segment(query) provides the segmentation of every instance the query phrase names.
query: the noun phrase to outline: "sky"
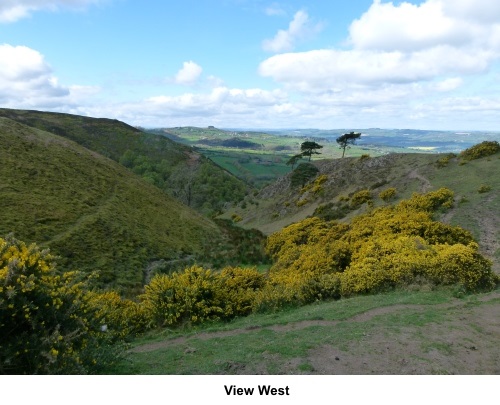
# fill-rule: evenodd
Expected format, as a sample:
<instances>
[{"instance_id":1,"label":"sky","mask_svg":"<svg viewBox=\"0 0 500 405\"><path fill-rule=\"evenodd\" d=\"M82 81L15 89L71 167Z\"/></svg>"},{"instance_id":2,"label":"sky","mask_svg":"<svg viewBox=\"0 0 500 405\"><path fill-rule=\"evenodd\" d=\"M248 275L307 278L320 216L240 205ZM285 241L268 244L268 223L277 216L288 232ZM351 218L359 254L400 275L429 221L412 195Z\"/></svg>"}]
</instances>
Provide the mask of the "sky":
<instances>
[{"instance_id":1,"label":"sky","mask_svg":"<svg viewBox=\"0 0 500 405\"><path fill-rule=\"evenodd\" d=\"M147 127L212 126L224 128L402 128L452 130L483 130L500 131L500 0L423 0L419 1L351 0L174 0L0 0L0 107L51 111L118 119L131 125Z\"/></svg>"}]
</instances>

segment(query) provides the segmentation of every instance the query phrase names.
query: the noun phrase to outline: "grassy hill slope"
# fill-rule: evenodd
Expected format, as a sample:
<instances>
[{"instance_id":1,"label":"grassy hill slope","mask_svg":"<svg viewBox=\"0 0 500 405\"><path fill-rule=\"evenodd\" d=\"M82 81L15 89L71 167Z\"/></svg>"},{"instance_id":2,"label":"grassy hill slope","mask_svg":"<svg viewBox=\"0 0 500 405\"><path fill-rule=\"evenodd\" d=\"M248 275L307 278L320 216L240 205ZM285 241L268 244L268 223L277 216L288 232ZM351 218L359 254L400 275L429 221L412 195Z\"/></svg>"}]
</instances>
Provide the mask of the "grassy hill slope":
<instances>
[{"instance_id":1,"label":"grassy hill slope","mask_svg":"<svg viewBox=\"0 0 500 405\"><path fill-rule=\"evenodd\" d=\"M393 154L370 158L368 157L327 160L312 162L319 170L317 177L325 175L327 179L315 189L312 181L307 188L291 185L291 173L281 178L275 183L263 189L257 196L249 197L236 208L227 212L226 216L236 214L243 219L239 222L242 226L255 228L269 234L312 215L321 216L347 221L354 216L368 209L368 204L353 205L352 197L357 191L368 190L371 195L373 206L379 206L386 203L377 195L382 191L392 187L397 189L394 201L410 197L413 192L425 192L447 187L455 192L455 207L450 211L442 215L441 220L470 230L479 242L484 254L495 260L495 269L499 271L498 263L500 256L500 158L498 153L490 157L464 162L460 158L445 154ZM479 192L481 185L491 189L486 192Z\"/></svg>"},{"instance_id":2,"label":"grassy hill slope","mask_svg":"<svg viewBox=\"0 0 500 405\"><path fill-rule=\"evenodd\" d=\"M146 133L117 120L93 118L59 113L8 109L0 109L0 117L6 117L31 127L39 129L64 137L113 160L120 163L164 191L205 214L211 214L219 210L226 204L242 200L248 188L243 182L189 147L175 142L164 136Z\"/></svg>"},{"instance_id":3,"label":"grassy hill slope","mask_svg":"<svg viewBox=\"0 0 500 405\"><path fill-rule=\"evenodd\" d=\"M129 292L141 287L147 276L147 268L162 259L165 263L203 257L206 250L223 242L222 233L215 224L172 198L115 162L62 137L29 127L5 118L0 119L0 236L13 232L15 236L27 242L35 242L51 248L52 252L63 257L61 263L65 269L100 270L102 284L118 286Z\"/></svg>"}]
</instances>

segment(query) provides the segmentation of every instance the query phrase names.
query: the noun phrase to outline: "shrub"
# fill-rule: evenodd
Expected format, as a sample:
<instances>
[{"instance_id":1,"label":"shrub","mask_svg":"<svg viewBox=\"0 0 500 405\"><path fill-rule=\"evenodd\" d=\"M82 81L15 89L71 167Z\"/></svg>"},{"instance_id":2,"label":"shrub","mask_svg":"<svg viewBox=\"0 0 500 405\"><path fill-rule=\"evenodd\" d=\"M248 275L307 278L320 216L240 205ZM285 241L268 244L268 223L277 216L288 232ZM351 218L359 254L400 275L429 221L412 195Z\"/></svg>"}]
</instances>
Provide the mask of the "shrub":
<instances>
[{"instance_id":1,"label":"shrub","mask_svg":"<svg viewBox=\"0 0 500 405\"><path fill-rule=\"evenodd\" d=\"M339 275L335 274L319 274L318 276L312 277L305 281L301 288L300 292L306 302L311 302L332 299L339 299L341 296L341 283Z\"/></svg>"},{"instance_id":2,"label":"shrub","mask_svg":"<svg viewBox=\"0 0 500 405\"><path fill-rule=\"evenodd\" d=\"M309 202L307 198L302 198L304 199L300 199L295 202L295 205L298 207L302 207L302 206L307 204Z\"/></svg>"},{"instance_id":3,"label":"shrub","mask_svg":"<svg viewBox=\"0 0 500 405\"><path fill-rule=\"evenodd\" d=\"M116 359L118 346L113 346L113 336L101 331L100 318L108 315L99 312L91 302L95 295L91 296L88 292L90 278L74 271L63 273L56 269L54 257L47 251L41 250L34 244L27 246L22 242L10 237L0 240L0 335L2 336L0 346L0 374L82 374L96 372L99 368Z\"/></svg>"},{"instance_id":4,"label":"shrub","mask_svg":"<svg viewBox=\"0 0 500 405\"><path fill-rule=\"evenodd\" d=\"M282 284L272 285L274 284L267 283L261 290L257 291L253 307L253 311L259 313L280 311L286 308L295 307L301 304L297 296L297 291L295 288Z\"/></svg>"},{"instance_id":5,"label":"shrub","mask_svg":"<svg viewBox=\"0 0 500 405\"><path fill-rule=\"evenodd\" d=\"M309 191L314 195L320 194L323 190L323 186L321 185L327 181L328 177L328 176L323 174L318 177L312 182L306 185L300 190L300 194L303 194Z\"/></svg>"},{"instance_id":6,"label":"shrub","mask_svg":"<svg viewBox=\"0 0 500 405\"><path fill-rule=\"evenodd\" d=\"M243 218L239 215L235 213L234 212L231 216L231 218L235 223L240 222Z\"/></svg>"},{"instance_id":7,"label":"shrub","mask_svg":"<svg viewBox=\"0 0 500 405\"><path fill-rule=\"evenodd\" d=\"M485 193L491 191L491 186L483 184L477 189L478 193Z\"/></svg>"},{"instance_id":8,"label":"shrub","mask_svg":"<svg viewBox=\"0 0 500 405\"><path fill-rule=\"evenodd\" d=\"M396 194L396 188L392 187L384 190L379 193L379 198L383 200L384 202L388 202L394 198Z\"/></svg>"},{"instance_id":9,"label":"shrub","mask_svg":"<svg viewBox=\"0 0 500 405\"><path fill-rule=\"evenodd\" d=\"M254 306L257 291L261 289L265 284L265 276L257 271L255 268L248 269L244 269L236 267L227 267L222 270L218 277L217 300L222 303L223 311L223 315L224 319L230 319L236 316L244 316L250 314Z\"/></svg>"},{"instance_id":10,"label":"shrub","mask_svg":"<svg viewBox=\"0 0 500 405\"><path fill-rule=\"evenodd\" d=\"M107 291L102 293L94 292L88 292L89 301L88 301L94 317L94 321L100 325L101 330L105 329L108 335L123 339L142 332L147 328L147 318L143 306L136 302L129 300L123 299L114 291Z\"/></svg>"},{"instance_id":11,"label":"shrub","mask_svg":"<svg viewBox=\"0 0 500 405\"><path fill-rule=\"evenodd\" d=\"M493 289L498 281L498 277L491 270L491 262L478 253L478 245L473 242L467 245L460 244L448 245L437 245L435 248L437 256L428 270L428 276L437 284L459 284L463 286L466 291L479 291Z\"/></svg>"},{"instance_id":12,"label":"shrub","mask_svg":"<svg viewBox=\"0 0 500 405\"><path fill-rule=\"evenodd\" d=\"M447 154L436 161L436 167L441 168L446 167L449 163L450 160L457 156L453 153L448 153L450 154Z\"/></svg>"},{"instance_id":13,"label":"shrub","mask_svg":"<svg viewBox=\"0 0 500 405\"><path fill-rule=\"evenodd\" d=\"M394 206L379 207L368 213L355 217L349 225L342 224L313 217L287 227L269 237L267 248L274 258L274 263L269 272L269 283L280 286L281 299L286 296L286 303L302 304L327 296L332 298L364 293L372 293L421 281L429 281L435 284L461 284L465 290L473 291L492 288L498 280L491 270L491 264L479 254L470 232L461 228L433 221L432 216L434 210L450 207L454 194L446 188L425 194L415 194L408 200L404 200ZM328 279L332 284L321 287ZM282 295L288 291L295 291L295 294Z\"/></svg>"},{"instance_id":14,"label":"shrub","mask_svg":"<svg viewBox=\"0 0 500 405\"><path fill-rule=\"evenodd\" d=\"M495 141L484 141L479 144L473 146L461 152L459 156L465 161L475 160L480 158L490 156L499 152L500 150L500 146L499 142Z\"/></svg>"},{"instance_id":15,"label":"shrub","mask_svg":"<svg viewBox=\"0 0 500 405\"><path fill-rule=\"evenodd\" d=\"M218 302L216 294L217 284L216 279L212 271L198 266L192 266L181 272L176 272L170 275L156 275L145 288L145 293L140 297L143 304L151 326L167 326L178 325L182 323L200 323L206 320L219 320L223 312L220 301Z\"/></svg>"},{"instance_id":16,"label":"shrub","mask_svg":"<svg viewBox=\"0 0 500 405\"><path fill-rule=\"evenodd\" d=\"M370 191L366 189L357 192L352 196L351 201L351 208L355 209L361 206L362 204L367 203L372 201L372 196Z\"/></svg>"},{"instance_id":17,"label":"shrub","mask_svg":"<svg viewBox=\"0 0 500 405\"><path fill-rule=\"evenodd\" d=\"M396 209L401 210L416 210L428 212L435 211L440 208L451 208L453 205L454 197L454 193L450 190L446 188L441 188L436 191L423 194L414 193L410 199L401 201L400 203L396 205Z\"/></svg>"}]
</instances>

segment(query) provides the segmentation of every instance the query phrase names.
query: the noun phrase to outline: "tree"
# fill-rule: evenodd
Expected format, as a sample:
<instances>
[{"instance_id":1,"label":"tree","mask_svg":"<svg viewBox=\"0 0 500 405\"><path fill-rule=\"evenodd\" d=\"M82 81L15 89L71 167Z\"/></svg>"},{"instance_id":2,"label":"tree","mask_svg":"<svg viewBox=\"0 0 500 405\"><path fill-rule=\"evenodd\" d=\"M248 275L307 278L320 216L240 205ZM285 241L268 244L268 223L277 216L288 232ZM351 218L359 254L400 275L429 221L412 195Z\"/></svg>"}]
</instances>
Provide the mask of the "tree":
<instances>
[{"instance_id":1,"label":"tree","mask_svg":"<svg viewBox=\"0 0 500 405\"><path fill-rule=\"evenodd\" d=\"M298 165L298 166L291 176L291 183L293 187L300 185L302 188L309 181L317 175L320 170L310 163L302 163Z\"/></svg>"},{"instance_id":2,"label":"tree","mask_svg":"<svg viewBox=\"0 0 500 405\"><path fill-rule=\"evenodd\" d=\"M312 154L321 154L315 150L323 148L323 146L316 143L316 142L311 141L307 141L301 144L302 157L303 156L309 156L309 160L310 162Z\"/></svg>"},{"instance_id":3,"label":"tree","mask_svg":"<svg viewBox=\"0 0 500 405\"><path fill-rule=\"evenodd\" d=\"M354 145L357 139L361 138L361 133L350 132L350 133L343 134L343 135L336 139L336 141L339 145L339 147L344 150L343 151L342 158L344 157L346 148L350 148L349 144L350 145Z\"/></svg>"},{"instance_id":4,"label":"tree","mask_svg":"<svg viewBox=\"0 0 500 405\"><path fill-rule=\"evenodd\" d=\"M291 165L291 170L293 171L295 165L298 161L299 160L303 158L303 156L302 154L298 154L291 157L286 163L286 165Z\"/></svg>"}]
</instances>

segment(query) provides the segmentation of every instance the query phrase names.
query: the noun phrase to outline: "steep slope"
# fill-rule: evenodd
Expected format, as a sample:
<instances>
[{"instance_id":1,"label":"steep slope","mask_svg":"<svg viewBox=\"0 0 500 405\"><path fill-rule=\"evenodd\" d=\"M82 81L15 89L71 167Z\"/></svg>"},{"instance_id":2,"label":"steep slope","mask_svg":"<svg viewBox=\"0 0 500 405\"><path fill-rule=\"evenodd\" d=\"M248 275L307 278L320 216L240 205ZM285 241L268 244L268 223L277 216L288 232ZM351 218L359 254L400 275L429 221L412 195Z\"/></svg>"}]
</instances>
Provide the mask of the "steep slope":
<instances>
[{"instance_id":1,"label":"steep slope","mask_svg":"<svg viewBox=\"0 0 500 405\"><path fill-rule=\"evenodd\" d=\"M118 287L130 293L139 289L147 276L147 269L160 261L164 265L170 262L204 258L206 251L223 242L221 231L215 224L172 198L115 162L62 137L29 127L6 118L0 118L0 236L10 233L27 242L35 242L51 248L52 252L62 257L61 264L65 269L100 270L102 284Z\"/></svg>"},{"instance_id":2,"label":"steep slope","mask_svg":"<svg viewBox=\"0 0 500 405\"><path fill-rule=\"evenodd\" d=\"M492 156L466 162L447 154L391 154L373 158L367 157L324 160L313 162L319 171L315 179L325 176L321 184L315 184L313 179L304 189L300 185L293 187L291 180L292 173L279 179L276 183L264 189L255 197L247 197L243 204L227 212L225 216L237 215L243 219L238 224L258 229L265 233L270 234L292 223L313 215L346 221L369 208L367 203L353 204L352 198L357 191L368 190L374 206L386 204L378 195L381 191L394 187L396 191L393 202L410 197L413 192L425 192L447 187L455 192L454 208L440 216L442 221L461 226L471 231L480 244L483 254L494 260L494 268L499 272L500 250L500 185L500 156L498 152ZM481 185L487 186L488 192L480 192Z\"/></svg>"},{"instance_id":3,"label":"steep slope","mask_svg":"<svg viewBox=\"0 0 500 405\"><path fill-rule=\"evenodd\" d=\"M0 109L0 117L6 117L31 127L39 129L64 137L113 160L120 163L170 195L205 214L211 214L219 210L226 204L241 201L247 190L247 186L240 180L187 146L176 143L164 136L147 133L117 120L92 118L75 115L49 112L6 109Z\"/></svg>"}]
</instances>

